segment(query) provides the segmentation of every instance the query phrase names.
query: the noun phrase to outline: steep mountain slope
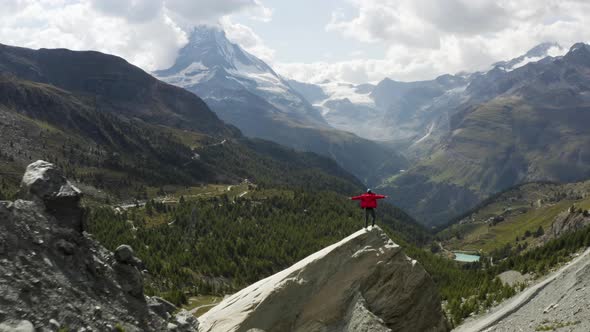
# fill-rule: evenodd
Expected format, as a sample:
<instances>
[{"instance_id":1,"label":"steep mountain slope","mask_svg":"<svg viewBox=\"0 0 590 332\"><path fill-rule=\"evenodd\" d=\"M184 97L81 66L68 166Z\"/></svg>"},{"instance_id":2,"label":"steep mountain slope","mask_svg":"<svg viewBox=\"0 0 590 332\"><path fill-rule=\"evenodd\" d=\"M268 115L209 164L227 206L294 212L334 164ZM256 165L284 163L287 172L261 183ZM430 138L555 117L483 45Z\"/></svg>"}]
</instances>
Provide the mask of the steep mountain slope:
<instances>
[{"instance_id":1,"label":"steep mountain slope","mask_svg":"<svg viewBox=\"0 0 590 332\"><path fill-rule=\"evenodd\" d=\"M447 249L454 250L482 251L487 254L507 248L524 248L535 247L570 231L582 228L588 224L587 213L583 212L590 207L590 181L562 184L544 182L528 183L511 188L491 196L470 211L452 220L449 227L438 233L437 237Z\"/></svg>"},{"instance_id":2,"label":"steep mountain slope","mask_svg":"<svg viewBox=\"0 0 590 332\"><path fill-rule=\"evenodd\" d=\"M95 52L74 52L66 50L34 50L5 46L0 46L0 156L2 177L0 192L9 197L19 182L19 174L32 159L47 159L61 166L69 177L125 198L145 191L145 186L159 187L168 184L194 185L212 182L236 182L246 178L268 184L302 187L316 185L310 181L309 174L314 173L317 185L332 187L336 191L353 191L361 187L361 183L330 160L316 155L296 152L269 142L255 141L244 138L237 129L222 122L201 99L189 92L156 80L150 75L116 57Z\"/></svg>"},{"instance_id":3,"label":"steep mountain slope","mask_svg":"<svg viewBox=\"0 0 590 332\"><path fill-rule=\"evenodd\" d=\"M449 132L451 116L467 106L484 102L498 95L498 90L488 88L497 84L496 80L504 73L550 56L563 55L564 51L557 43L542 43L521 56L514 59L493 64L487 72L463 73L452 75L443 75L433 80L413 82L400 82L386 78L376 85L367 84L357 85L328 81L312 84L292 81L291 85L309 100L314 100L313 105L320 110L330 125L340 129L348 130L362 137L382 141L386 141L400 149L407 158L419 160L430 155L436 149L438 144ZM473 81L474 86L467 90Z\"/></svg>"},{"instance_id":4,"label":"steep mountain slope","mask_svg":"<svg viewBox=\"0 0 590 332\"><path fill-rule=\"evenodd\" d=\"M542 331L549 331L564 330L576 332L582 332L590 330L590 312L586 300L590 291L589 283L590 273L590 250L586 250L562 268L549 275L546 279L531 287L509 301L500 305L489 313L480 317L474 318L457 328L456 332L505 331L523 331L527 330Z\"/></svg>"},{"instance_id":5,"label":"steep mountain slope","mask_svg":"<svg viewBox=\"0 0 590 332\"><path fill-rule=\"evenodd\" d=\"M325 95L324 99L314 101L314 107L321 111L324 117L330 124L336 128L352 132L362 137L382 142L387 141L392 139L392 134L382 123L384 112L376 106L374 101L371 97L371 93L376 87L370 84L359 85L330 81L325 81L313 86L321 90ZM299 89L303 83L295 83L292 85Z\"/></svg>"},{"instance_id":6,"label":"steep mountain slope","mask_svg":"<svg viewBox=\"0 0 590 332\"><path fill-rule=\"evenodd\" d=\"M417 154L418 146L426 141L432 133L448 131L448 118L454 107L464 102L467 98L463 93L469 81L469 75L443 75L433 80L414 82L400 82L386 78L376 85L368 84L355 85L347 83L326 81L317 84L313 84L291 81L291 85L303 95L314 100L313 106L321 111L329 124L337 128L350 131L362 137L379 141L383 141L403 148L406 154L411 157ZM421 151L419 158L426 153Z\"/></svg>"},{"instance_id":7,"label":"steep mountain slope","mask_svg":"<svg viewBox=\"0 0 590 332\"><path fill-rule=\"evenodd\" d=\"M240 128L245 135L271 140L301 150L315 152L333 158L343 167L366 182L373 182L384 165L396 171L406 166L405 160L392 150L371 141L358 137L351 133L337 130L330 126L315 108L285 80L278 75L265 63L229 41L222 30L212 27L200 26L194 29L189 42L179 53L176 62L171 68L154 72L156 76L165 81L185 88L203 98L211 108L224 120Z\"/></svg>"},{"instance_id":8,"label":"steep mountain slope","mask_svg":"<svg viewBox=\"0 0 590 332\"><path fill-rule=\"evenodd\" d=\"M44 49L36 50L0 45L0 73L9 73L21 79L48 84L77 95L82 98L86 98L86 102L102 112L111 112L130 118L138 118L148 123L171 126L183 129L190 129L218 137L230 136L237 132L217 118L208 108L202 100L190 93L159 81L135 66L131 65L121 58L96 52L77 52L64 49Z\"/></svg>"},{"instance_id":9,"label":"steep mountain slope","mask_svg":"<svg viewBox=\"0 0 590 332\"><path fill-rule=\"evenodd\" d=\"M296 91L302 95L306 100L313 104L329 97L324 90L320 86L312 84L300 82L292 79L287 79L287 83Z\"/></svg>"},{"instance_id":10,"label":"steep mountain slope","mask_svg":"<svg viewBox=\"0 0 590 332\"><path fill-rule=\"evenodd\" d=\"M389 180L384 186L386 190L398 197L398 203L429 224L441 224L453 215L463 212L485 196L522 182L544 180L561 182L582 180L590 177L590 153L586 148L590 142L590 130L583 124L590 120L590 46L576 43L564 57L548 58L508 71L495 68L487 73L474 76L465 90L472 97L469 104L465 104L452 115L449 122L450 130L430 157L403 174ZM422 195L427 190L428 196Z\"/></svg>"},{"instance_id":11,"label":"steep mountain slope","mask_svg":"<svg viewBox=\"0 0 590 332\"><path fill-rule=\"evenodd\" d=\"M449 326L441 309L440 300L434 282L418 262L406 256L399 245L395 244L379 227L368 230L361 230L340 241L305 258L286 269L254 284L231 296L200 318L199 332L228 331L244 332L253 330L306 332L327 331L434 331L449 331Z\"/></svg>"},{"instance_id":12,"label":"steep mountain slope","mask_svg":"<svg viewBox=\"0 0 590 332\"><path fill-rule=\"evenodd\" d=\"M194 29L190 37L189 43L179 52L175 63L170 69L154 72L157 76L170 83L184 87L200 96L206 100L213 99L231 99L250 98L257 103L265 102L270 105L260 106L266 117L298 126L311 126L321 128L328 128L327 124L318 112L303 98L298 94L264 62L245 51L237 45L230 42L223 31L213 27L200 26ZM240 110L223 108L217 111L223 119L230 121ZM235 98L231 92L249 92Z\"/></svg>"},{"instance_id":13,"label":"steep mountain slope","mask_svg":"<svg viewBox=\"0 0 590 332\"><path fill-rule=\"evenodd\" d=\"M178 194L174 197L177 202L173 210L158 202L149 202L145 208L131 208L119 214L109 206L95 209L87 215L86 223L90 231L108 248L113 250L122 244L132 245L152 273L149 284L152 291L157 294L177 293L190 295L205 294L229 294L285 268L308 255L355 232L362 227L362 211L355 202L347 200L345 196L330 191L270 189L258 187L248 188L232 197L225 190L217 195L186 195L182 200ZM421 247L430 239L430 235L423 227L402 211L384 202L380 208L379 223L399 243L410 243ZM174 302L183 303L179 297Z\"/></svg>"},{"instance_id":14,"label":"steep mountain slope","mask_svg":"<svg viewBox=\"0 0 590 332\"><path fill-rule=\"evenodd\" d=\"M173 305L159 298L151 298L144 295L145 265L134 255L130 246L122 246L116 250L114 255L99 244L89 235L83 232L82 217L84 212L80 204L82 193L63 177L62 173L53 165L43 161L38 161L28 166L22 182L22 198L15 201L0 201L0 257L2 261L0 268L0 331L46 331L89 330L109 331L113 330L140 331L197 331L198 323L185 311L175 318L170 315L177 309Z\"/></svg>"},{"instance_id":15,"label":"steep mountain slope","mask_svg":"<svg viewBox=\"0 0 590 332\"><path fill-rule=\"evenodd\" d=\"M538 45L529 50L525 54L513 59L506 61L501 61L496 63L492 65L492 68L497 68L501 69L505 71L510 71L523 66L531 62L536 62L545 58L548 56L554 56L563 54L565 50L557 43L553 42L546 42Z\"/></svg>"}]
</instances>

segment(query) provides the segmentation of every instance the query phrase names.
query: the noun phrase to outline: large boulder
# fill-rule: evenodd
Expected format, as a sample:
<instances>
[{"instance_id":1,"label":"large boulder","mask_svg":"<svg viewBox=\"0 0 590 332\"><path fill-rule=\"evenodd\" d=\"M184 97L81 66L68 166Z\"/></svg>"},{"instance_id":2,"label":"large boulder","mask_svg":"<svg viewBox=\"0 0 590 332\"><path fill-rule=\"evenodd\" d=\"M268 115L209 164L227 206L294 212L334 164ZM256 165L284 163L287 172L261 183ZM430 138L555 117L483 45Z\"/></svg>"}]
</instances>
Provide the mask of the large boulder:
<instances>
[{"instance_id":1,"label":"large boulder","mask_svg":"<svg viewBox=\"0 0 590 332\"><path fill-rule=\"evenodd\" d=\"M168 301L162 298L154 296L155 297L148 297L147 300L148 306L150 309L161 317L167 319L171 317L174 312L178 309L175 305Z\"/></svg>"},{"instance_id":2,"label":"large boulder","mask_svg":"<svg viewBox=\"0 0 590 332\"><path fill-rule=\"evenodd\" d=\"M36 330L31 322L25 320L21 321L15 320L11 320L4 322L0 323L0 332L33 332Z\"/></svg>"},{"instance_id":3,"label":"large boulder","mask_svg":"<svg viewBox=\"0 0 590 332\"><path fill-rule=\"evenodd\" d=\"M226 299L199 319L201 332L218 332L259 330L268 332L281 331L311 332L318 331L448 331L449 327L441 308L441 302L436 288L431 278L419 263L406 256L398 245L394 244L380 228L374 227L369 230L362 230L306 258L287 269L254 284Z\"/></svg>"},{"instance_id":4,"label":"large boulder","mask_svg":"<svg viewBox=\"0 0 590 332\"><path fill-rule=\"evenodd\" d=\"M116 262L113 266L117 274L117 278L123 290L130 295L138 299L143 300L144 298L144 292L143 276L139 269L139 266L143 265L141 261L135 255L131 246L127 245L121 245L115 250L114 255Z\"/></svg>"},{"instance_id":5,"label":"large boulder","mask_svg":"<svg viewBox=\"0 0 590 332\"><path fill-rule=\"evenodd\" d=\"M0 331L56 331L62 329L70 331L113 331L118 325L126 331L166 331L169 323L176 325L174 331L196 331L196 324L185 317L160 317L145 301L142 275L138 268L142 262L135 257L130 247L122 247L119 251L117 257L95 241L90 234L72 228L77 217L65 222L61 216L65 211L59 208L79 209L79 194L50 163L37 162L29 166L23 180L23 190L28 200L0 201ZM170 311L170 306L165 306L164 310Z\"/></svg>"},{"instance_id":6,"label":"large boulder","mask_svg":"<svg viewBox=\"0 0 590 332\"><path fill-rule=\"evenodd\" d=\"M116 260L120 263L128 264L132 264L135 256L134 252L131 246L127 245L119 245L121 246L117 247L114 253Z\"/></svg>"},{"instance_id":7,"label":"large boulder","mask_svg":"<svg viewBox=\"0 0 590 332\"><path fill-rule=\"evenodd\" d=\"M43 203L47 212L53 215L64 226L82 232L82 210L79 205L82 194L80 190L70 183L56 166L46 161L38 160L28 166L21 182L21 194L27 199Z\"/></svg>"},{"instance_id":8,"label":"large boulder","mask_svg":"<svg viewBox=\"0 0 590 332\"><path fill-rule=\"evenodd\" d=\"M116 277L123 291L139 300L144 301L144 290L143 277L140 271L134 266L122 263L116 262L113 266L116 273Z\"/></svg>"}]
</instances>

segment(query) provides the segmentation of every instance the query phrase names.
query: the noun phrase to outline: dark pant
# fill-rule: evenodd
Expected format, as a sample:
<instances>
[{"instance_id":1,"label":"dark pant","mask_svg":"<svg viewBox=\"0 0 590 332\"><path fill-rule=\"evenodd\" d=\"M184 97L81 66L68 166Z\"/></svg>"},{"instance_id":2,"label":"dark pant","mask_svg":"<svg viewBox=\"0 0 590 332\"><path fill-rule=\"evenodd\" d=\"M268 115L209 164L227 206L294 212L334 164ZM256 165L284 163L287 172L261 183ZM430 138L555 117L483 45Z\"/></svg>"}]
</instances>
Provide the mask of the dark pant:
<instances>
[{"instance_id":1,"label":"dark pant","mask_svg":"<svg viewBox=\"0 0 590 332\"><path fill-rule=\"evenodd\" d=\"M376 217L375 210L374 208L365 208L365 228L368 227L368 223L369 215L371 215L372 219L372 226L374 226Z\"/></svg>"}]
</instances>

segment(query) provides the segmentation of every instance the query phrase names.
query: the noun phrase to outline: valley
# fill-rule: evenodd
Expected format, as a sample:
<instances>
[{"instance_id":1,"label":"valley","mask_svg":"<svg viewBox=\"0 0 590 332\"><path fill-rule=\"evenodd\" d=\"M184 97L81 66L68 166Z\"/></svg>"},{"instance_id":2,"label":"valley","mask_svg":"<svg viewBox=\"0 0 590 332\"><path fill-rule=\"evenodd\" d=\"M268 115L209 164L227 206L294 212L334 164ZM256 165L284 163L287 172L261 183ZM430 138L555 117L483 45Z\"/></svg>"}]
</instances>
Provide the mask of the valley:
<instances>
[{"instance_id":1,"label":"valley","mask_svg":"<svg viewBox=\"0 0 590 332\"><path fill-rule=\"evenodd\" d=\"M224 31L208 26L197 26L191 33L189 42L179 53L173 67L153 72L156 77L171 84L182 87L200 96L222 120L239 128L246 136L266 139L298 150L315 152L335 160L339 165L364 182L370 184L376 183L381 176L407 167L407 160L395 150L386 145L360 137L348 131L339 130L330 125L318 110L284 78L279 75L266 63L228 40Z\"/></svg>"},{"instance_id":2,"label":"valley","mask_svg":"<svg viewBox=\"0 0 590 332\"><path fill-rule=\"evenodd\" d=\"M348 69L350 81L331 75L325 62L315 75L294 73L291 66L310 69L298 63L285 64L260 54L260 44L243 25L232 25L229 15L222 24L192 23L174 27L180 38L165 38L176 47L172 53L153 46L138 59L167 57L142 68L121 57L102 52L55 48L29 48L0 44L0 295L0 332L23 327L40 331L314 332L463 331L561 330L584 331L590 326L590 313L583 307L589 261L590 227L590 46L580 41L565 49L555 42L543 42L523 54L468 71L434 75L430 79L413 80L356 74L366 69ZM389 196L378 204L376 226L363 228L366 212L350 197L370 191ZM285 73L312 78L298 81ZM166 24L174 25L175 18L164 15Z\"/></svg>"},{"instance_id":3,"label":"valley","mask_svg":"<svg viewBox=\"0 0 590 332\"><path fill-rule=\"evenodd\" d=\"M562 185L553 183L534 183L526 184L504 191L489 198L472 211L461 216L452 221L450 227L446 228L437 234L446 249L453 250L481 251L487 254L507 248L520 248L535 247L543 244L549 239L561 234L559 230L551 236L550 233L559 216L569 211L573 205L575 212L590 209L590 200L588 196L590 187L588 182L582 182Z\"/></svg>"},{"instance_id":4,"label":"valley","mask_svg":"<svg viewBox=\"0 0 590 332\"><path fill-rule=\"evenodd\" d=\"M86 221L90 231L108 248L115 248L122 244L131 244L153 274L149 289L156 295L162 295L180 305L186 301L185 294L227 294L285 267L297 260L352 232L362 224L362 215L353 202L342 203L343 197L335 193L327 192L309 193L302 191L267 189L255 189L240 198L238 188L231 197L231 191L219 191L216 195L187 198L183 195L175 197L178 203L167 204L151 200L143 207L134 207L121 211L108 207L96 208ZM384 206L380 217L381 221L398 241L422 245L430 236L406 214L392 206ZM159 256L169 258L163 266ZM177 241L174 245L165 243L172 238ZM321 197L323 203L319 205L312 204ZM159 253L155 257L153 250Z\"/></svg>"}]
</instances>

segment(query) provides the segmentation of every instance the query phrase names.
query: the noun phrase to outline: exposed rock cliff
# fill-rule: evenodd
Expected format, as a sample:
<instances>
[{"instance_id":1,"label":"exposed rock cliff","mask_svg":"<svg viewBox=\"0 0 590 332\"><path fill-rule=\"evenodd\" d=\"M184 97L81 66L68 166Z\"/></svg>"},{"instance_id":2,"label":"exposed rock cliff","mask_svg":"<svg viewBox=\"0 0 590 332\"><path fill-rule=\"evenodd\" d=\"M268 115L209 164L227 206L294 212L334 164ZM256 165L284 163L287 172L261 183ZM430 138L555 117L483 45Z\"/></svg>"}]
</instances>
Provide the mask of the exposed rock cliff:
<instances>
[{"instance_id":1,"label":"exposed rock cliff","mask_svg":"<svg viewBox=\"0 0 590 332\"><path fill-rule=\"evenodd\" d=\"M590 249L587 249L583 254L579 255L569 263L553 273L547 276L543 280L527 289L495 308L485 315L468 320L452 332L474 332L553 331L586 332L590 330Z\"/></svg>"},{"instance_id":2,"label":"exposed rock cliff","mask_svg":"<svg viewBox=\"0 0 590 332\"><path fill-rule=\"evenodd\" d=\"M590 224L590 215L587 210L577 209L573 206L567 210L559 214L555 219L551 227L551 230L545 235L544 240L547 241L560 236L568 232L572 232L583 228Z\"/></svg>"},{"instance_id":3,"label":"exposed rock cliff","mask_svg":"<svg viewBox=\"0 0 590 332\"><path fill-rule=\"evenodd\" d=\"M448 331L448 324L442 312L440 298L432 280L420 264L406 256L400 247L392 242L380 228L374 227L369 230L362 230L306 258L287 269L254 284L228 298L199 319L201 332L260 331L272 332L298 331L303 332L326 331L348 331L352 332L375 331Z\"/></svg>"},{"instance_id":4,"label":"exposed rock cliff","mask_svg":"<svg viewBox=\"0 0 590 332\"><path fill-rule=\"evenodd\" d=\"M195 331L197 322L185 317L174 318L169 315L177 308L158 298L146 298L143 293L142 263L128 246L120 246L114 255L94 241L90 235L83 232L82 219L83 210L79 205L81 192L63 177L60 171L52 164L42 161L38 161L28 166L22 182L22 195L28 200L0 201L0 331L56 331L61 328L70 331L110 331L120 327L128 331L164 331L172 329L180 331Z\"/></svg>"}]
</instances>

